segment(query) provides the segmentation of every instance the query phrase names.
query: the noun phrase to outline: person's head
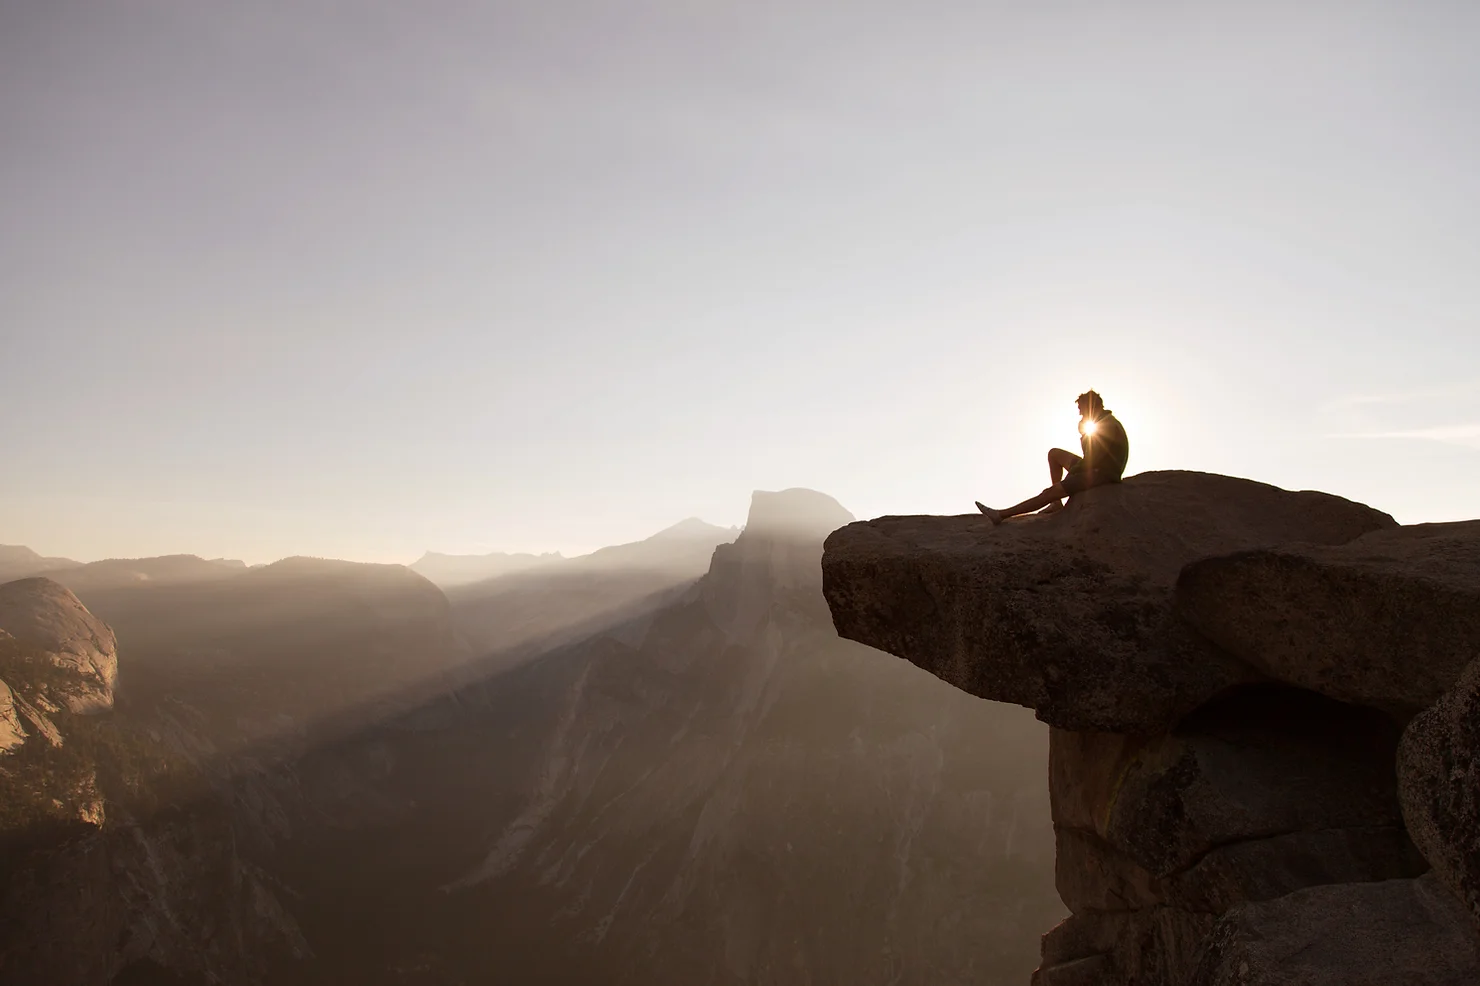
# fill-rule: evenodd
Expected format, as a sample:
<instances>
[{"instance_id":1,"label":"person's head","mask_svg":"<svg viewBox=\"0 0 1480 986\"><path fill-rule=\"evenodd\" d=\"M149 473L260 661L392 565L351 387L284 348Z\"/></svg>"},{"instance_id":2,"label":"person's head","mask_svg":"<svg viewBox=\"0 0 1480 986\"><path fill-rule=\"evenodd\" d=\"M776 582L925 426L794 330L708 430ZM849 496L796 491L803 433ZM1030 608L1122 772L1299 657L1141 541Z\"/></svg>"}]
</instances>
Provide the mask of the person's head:
<instances>
[{"instance_id":1,"label":"person's head","mask_svg":"<svg viewBox=\"0 0 1480 986\"><path fill-rule=\"evenodd\" d=\"M1089 390L1077 397L1077 405L1081 418L1098 419L1104 412L1104 405L1101 397L1095 390Z\"/></svg>"}]
</instances>

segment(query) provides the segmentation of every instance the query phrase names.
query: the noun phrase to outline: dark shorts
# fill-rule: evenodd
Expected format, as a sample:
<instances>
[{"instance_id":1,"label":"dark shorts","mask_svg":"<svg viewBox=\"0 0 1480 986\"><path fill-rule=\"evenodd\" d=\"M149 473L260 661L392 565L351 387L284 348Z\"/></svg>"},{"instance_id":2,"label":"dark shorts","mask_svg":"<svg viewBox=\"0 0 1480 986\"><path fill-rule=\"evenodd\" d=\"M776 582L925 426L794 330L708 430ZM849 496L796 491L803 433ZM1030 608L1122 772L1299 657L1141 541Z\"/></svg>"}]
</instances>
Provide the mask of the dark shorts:
<instances>
[{"instance_id":1,"label":"dark shorts","mask_svg":"<svg viewBox=\"0 0 1480 986\"><path fill-rule=\"evenodd\" d=\"M1092 487L1118 482L1121 478L1124 469L1101 469L1091 470L1086 467L1083 458L1077 458L1070 467L1066 476L1060 484L1068 495L1080 493Z\"/></svg>"}]
</instances>

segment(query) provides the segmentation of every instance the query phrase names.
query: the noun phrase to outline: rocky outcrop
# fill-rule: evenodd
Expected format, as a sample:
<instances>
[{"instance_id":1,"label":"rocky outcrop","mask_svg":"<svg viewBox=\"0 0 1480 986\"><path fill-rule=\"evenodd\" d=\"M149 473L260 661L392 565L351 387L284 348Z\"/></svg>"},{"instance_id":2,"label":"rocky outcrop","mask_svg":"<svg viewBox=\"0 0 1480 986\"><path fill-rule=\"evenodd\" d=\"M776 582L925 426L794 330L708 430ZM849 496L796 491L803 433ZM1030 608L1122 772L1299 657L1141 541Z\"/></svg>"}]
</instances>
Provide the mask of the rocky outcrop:
<instances>
[{"instance_id":1,"label":"rocky outcrop","mask_svg":"<svg viewBox=\"0 0 1480 986\"><path fill-rule=\"evenodd\" d=\"M61 673L37 679L38 691L34 700L42 704L59 703L74 713L98 712L111 708L118 671L117 647L113 631L88 611L71 591L46 577L36 577L0 584L0 627L22 644L36 649Z\"/></svg>"},{"instance_id":2,"label":"rocky outcrop","mask_svg":"<svg viewBox=\"0 0 1480 986\"><path fill-rule=\"evenodd\" d=\"M98 784L96 764L84 753L69 748L73 725L111 708L118 664L112 631L83 607L68 590L46 578L30 578L0 585L0 858L8 847L45 840L59 833L73 834L97 829L105 820L105 800Z\"/></svg>"},{"instance_id":3,"label":"rocky outcrop","mask_svg":"<svg viewBox=\"0 0 1480 986\"><path fill-rule=\"evenodd\" d=\"M1480 520L1460 523L1428 524L1374 531L1343 544L1291 544L1206 559L1187 566L1177 582L1178 614L1206 637L1266 675L1346 701L1388 709L1406 718L1433 703L1480 651Z\"/></svg>"},{"instance_id":4,"label":"rocky outcrop","mask_svg":"<svg viewBox=\"0 0 1480 986\"><path fill-rule=\"evenodd\" d=\"M1453 684L1479 639L1480 524L1400 527L1386 514L1341 498L1196 473L1151 473L1074 497L1063 512L992 525L980 517L890 517L850 525L829 536L823 561L824 590L840 634L899 655L976 696L1028 706L1051 725L1050 788L1057 843L1056 886L1073 915L1044 938L1037 986L1274 986L1278 984L1480 982L1474 930L1432 877L1414 882L1431 864L1462 894L1465 843L1452 841L1460 817L1473 812L1474 766L1475 735L1465 733L1465 685L1409 728L1402 806L1395 774L1399 736L1406 720ZM1339 953L1345 977L1307 975L1308 956ZM1361 971L1363 951L1382 947L1383 957Z\"/></svg>"},{"instance_id":5,"label":"rocky outcrop","mask_svg":"<svg viewBox=\"0 0 1480 986\"><path fill-rule=\"evenodd\" d=\"M1042 720L1064 729L1152 733L1162 729L1232 685L1260 677L1248 666L1211 646L1172 615L1173 587L1183 566L1198 558L1290 541L1337 544L1396 524L1389 515L1342 498L1311 492L1293 493L1251 481L1198 473L1145 473L1077 498L1061 514L1029 517L996 527L982 517L887 517L848 526L829 537L823 566L824 590L840 634L901 656L976 696L1033 707Z\"/></svg>"},{"instance_id":6,"label":"rocky outcrop","mask_svg":"<svg viewBox=\"0 0 1480 986\"><path fill-rule=\"evenodd\" d=\"M116 663L113 634L62 587L41 577L0 585L0 863L12 847L43 843L59 835L70 836L96 830L105 820L105 800L98 786L96 764L85 753L72 748L73 726L112 706Z\"/></svg>"},{"instance_id":7,"label":"rocky outcrop","mask_svg":"<svg viewBox=\"0 0 1480 986\"><path fill-rule=\"evenodd\" d=\"M1435 706L1416 717L1406 728L1398 753L1398 773L1403 811L1410 833L1427 859L1433 864L1435 875L1467 905L1476 925L1480 929L1480 659L1476 659Z\"/></svg>"}]
</instances>

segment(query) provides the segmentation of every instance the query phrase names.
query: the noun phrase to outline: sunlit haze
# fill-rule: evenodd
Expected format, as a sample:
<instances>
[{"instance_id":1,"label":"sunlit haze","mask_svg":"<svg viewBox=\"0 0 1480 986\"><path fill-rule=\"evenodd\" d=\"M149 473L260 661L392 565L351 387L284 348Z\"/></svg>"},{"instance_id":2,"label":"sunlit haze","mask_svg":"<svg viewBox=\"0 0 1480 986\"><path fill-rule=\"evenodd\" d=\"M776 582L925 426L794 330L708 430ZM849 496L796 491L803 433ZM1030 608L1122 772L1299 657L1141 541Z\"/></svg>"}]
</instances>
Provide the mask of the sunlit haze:
<instances>
[{"instance_id":1,"label":"sunlit haze","mask_svg":"<svg viewBox=\"0 0 1480 986\"><path fill-rule=\"evenodd\" d=\"M1048 446L1077 447L1075 396L1093 387L1130 434L1130 473L1174 467L1216 471L1368 501L1406 523L1474 517L1480 504L1480 5L1469 3L1008 4L655 0L648 2L123 2L0 5L0 396L7 428L0 477L0 542L84 560L181 552L262 562L293 554L408 563L423 552L579 551L642 538L691 515L724 526L743 523L752 490L805 486L831 494L856 515L975 512L972 500L1013 503L1046 484Z\"/></svg>"}]
</instances>

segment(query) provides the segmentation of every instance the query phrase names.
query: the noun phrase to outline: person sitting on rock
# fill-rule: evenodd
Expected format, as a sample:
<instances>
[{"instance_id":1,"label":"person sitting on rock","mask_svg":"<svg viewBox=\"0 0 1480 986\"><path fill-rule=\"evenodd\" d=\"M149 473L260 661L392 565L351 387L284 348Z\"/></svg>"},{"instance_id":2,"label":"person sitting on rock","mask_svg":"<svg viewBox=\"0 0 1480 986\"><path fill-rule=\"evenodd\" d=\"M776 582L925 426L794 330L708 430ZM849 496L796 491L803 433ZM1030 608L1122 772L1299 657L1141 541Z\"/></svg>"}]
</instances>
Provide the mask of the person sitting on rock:
<instances>
[{"instance_id":1,"label":"person sitting on rock","mask_svg":"<svg viewBox=\"0 0 1480 986\"><path fill-rule=\"evenodd\" d=\"M1129 451L1128 437L1122 425L1104 405L1100 395L1092 389L1079 396L1076 403L1081 417L1080 428L1082 456L1057 448L1049 450L1048 460L1051 485L1038 495L1013 506L1000 510L990 508L977 501L977 508L997 525L1007 518L1033 512L1046 507L1045 513L1062 509L1062 499L1092 487L1119 481L1127 464Z\"/></svg>"}]
</instances>

